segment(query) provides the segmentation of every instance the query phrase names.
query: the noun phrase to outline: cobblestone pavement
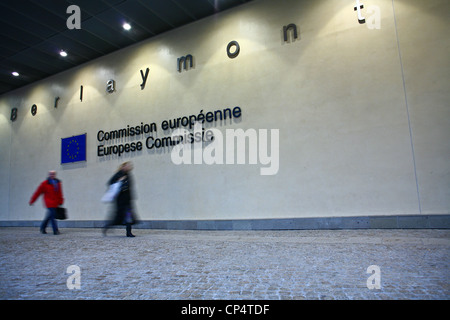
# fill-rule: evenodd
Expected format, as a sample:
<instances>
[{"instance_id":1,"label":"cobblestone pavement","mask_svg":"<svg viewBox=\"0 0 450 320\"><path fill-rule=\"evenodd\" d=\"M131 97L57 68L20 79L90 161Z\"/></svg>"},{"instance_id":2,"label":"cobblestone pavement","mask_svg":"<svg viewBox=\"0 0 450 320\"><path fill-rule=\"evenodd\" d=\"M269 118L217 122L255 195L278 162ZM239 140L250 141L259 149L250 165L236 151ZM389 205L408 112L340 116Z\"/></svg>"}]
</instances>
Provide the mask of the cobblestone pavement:
<instances>
[{"instance_id":1,"label":"cobblestone pavement","mask_svg":"<svg viewBox=\"0 0 450 320\"><path fill-rule=\"evenodd\" d=\"M163 299L188 300L219 299L232 300L251 299L263 300L282 299L450 299L450 230L323 230L291 231L179 231L135 229L136 238L127 238L123 229L111 229L106 237L102 236L100 229L61 229L61 235L40 234L38 228L0 228L0 299ZM67 272L67 268L73 264L79 267L80 289L68 289L67 279L72 286L77 285L76 278L77 272ZM367 273L368 266L379 266L379 273ZM380 283L380 288L368 289L368 277L370 285Z\"/></svg>"}]
</instances>

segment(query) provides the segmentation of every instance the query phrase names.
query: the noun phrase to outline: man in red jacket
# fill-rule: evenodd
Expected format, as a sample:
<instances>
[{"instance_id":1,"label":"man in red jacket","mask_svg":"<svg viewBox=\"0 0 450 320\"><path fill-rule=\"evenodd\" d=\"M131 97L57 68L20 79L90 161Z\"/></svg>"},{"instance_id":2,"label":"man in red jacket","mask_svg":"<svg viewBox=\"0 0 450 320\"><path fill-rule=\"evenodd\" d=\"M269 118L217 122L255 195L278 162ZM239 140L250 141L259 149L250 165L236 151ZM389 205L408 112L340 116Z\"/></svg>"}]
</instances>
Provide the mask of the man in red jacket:
<instances>
[{"instance_id":1,"label":"man in red jacket","mask_svg":"<svg viewBox=\"0 0 450 320\"><path fill-rule=\"evenodd\" d=\"M30 205L34 205L33 204L42 193L43 195L44 204L48 209L47 214L40 227L41 233L46 234L45 230L49 221L51 221L53 232L55 235L59 234L57 223L55 219L56 212L56 208L61 205L62 205L64 201L62 189L62 184L60 180L56 179L56 171L51 170L53 171L49 171L49 178L42 182L32 196L29 202Z\"/></svg>"}]
</instances>

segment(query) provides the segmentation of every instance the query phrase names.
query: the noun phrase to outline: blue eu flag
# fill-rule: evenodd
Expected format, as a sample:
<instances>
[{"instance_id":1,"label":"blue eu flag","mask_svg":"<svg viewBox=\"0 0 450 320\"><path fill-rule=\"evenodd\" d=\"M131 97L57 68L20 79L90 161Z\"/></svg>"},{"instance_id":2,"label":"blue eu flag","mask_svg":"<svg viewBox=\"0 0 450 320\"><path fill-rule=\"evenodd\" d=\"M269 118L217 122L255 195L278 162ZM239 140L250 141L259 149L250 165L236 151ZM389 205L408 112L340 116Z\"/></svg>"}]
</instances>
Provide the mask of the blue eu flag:
<instances>
[{"instance_id":1,"label":"blue eu flag","mask_svg":"<svg viewBox=\"0 0 450 320\"><path fill-rule=\"evenodd\" d=\"M86 134L61 139L61 162L62 164L66 163L70 163L82 161L86 161Z\"/></svg>"}]
</instances>

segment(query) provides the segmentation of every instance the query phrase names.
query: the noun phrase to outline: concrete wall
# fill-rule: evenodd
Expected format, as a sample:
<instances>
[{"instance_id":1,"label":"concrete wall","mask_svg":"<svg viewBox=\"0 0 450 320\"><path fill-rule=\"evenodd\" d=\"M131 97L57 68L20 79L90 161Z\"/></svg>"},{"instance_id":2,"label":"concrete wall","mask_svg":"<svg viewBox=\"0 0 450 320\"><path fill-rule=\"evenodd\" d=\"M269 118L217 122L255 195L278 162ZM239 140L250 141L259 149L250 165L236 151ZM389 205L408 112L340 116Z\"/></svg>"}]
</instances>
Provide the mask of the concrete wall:
<instances>
[{"instance_id":1,"label":"concrete wall","mask_svg":"<svg viewBox=\"0 0 450 320\"><path fill-rule=\"evenodd\" d=\"M450 97L448 86L450 76L448 15L450 4L447 0L392 0L364 1L365 24L359 23L351 1L256 0L250 3L153 38L0 97L0 221L40 220L44 214L41 205L28 206L28 200L49 169L56 169L61 179L71 220L104 220L108 206L100 202L107 181L121 162L129 160L134 162L138 212L142 220L230 220L319 218L400 215L450 214ZM97 157L98 130L109 131L154 122L158 127L154 139L170 136L171 131L162 131L162 121L236 106L241 108L242 116L231 121L215 121L205 126L226 134L226 129L279 129L279 170L273 175L261 175L261 158L256 164L176 165L171 161L171 148L151 149L144 147L147 136L131 137L109 143L143 142L144 150L120 156ZM60 165L61 139L87 132L87 162ZM188 54L194 56L194 67L177 72L177 58ZM297 39L283 40L283 26L295 23L299 33ZM240 54L231 60L225 50L231 40L239 42ZM105 89L108 79L115 79L116 91L108 94ZM141 73L150 70L145 88L141 89ZM10 121L11 108L18 108L17 120ZM29 111L34 103L39 109L34 117ZM58 107L54 109L54 98L60 96ZM83 100L80 102L80 85L83 85Z\"/></svg>"}]
</instances>

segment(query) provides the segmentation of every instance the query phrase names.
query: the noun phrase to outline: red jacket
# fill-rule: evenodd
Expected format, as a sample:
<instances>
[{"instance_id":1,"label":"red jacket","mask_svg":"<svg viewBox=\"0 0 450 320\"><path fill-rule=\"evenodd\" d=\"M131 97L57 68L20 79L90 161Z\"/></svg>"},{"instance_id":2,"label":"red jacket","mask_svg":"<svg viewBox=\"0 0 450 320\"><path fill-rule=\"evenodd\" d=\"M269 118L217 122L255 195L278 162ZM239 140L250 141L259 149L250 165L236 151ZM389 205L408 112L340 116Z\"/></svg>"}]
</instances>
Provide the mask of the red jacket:
<instances>
[{"instance_id":1,"label":"red jacket","mask_svg":"<svg viewBox=\"0 0 450 320\"><path fill-rule=\"evenodd\" d=\"M55 179L56 183L54 186L48 179L43 181L34 193L31 198L29 204L32 205L37 199L42 193L45 205L47 208L55 208L63 204L64 200L62 190L62 186L61 182L57 179Z\"/></svg>"}]
</instances>

